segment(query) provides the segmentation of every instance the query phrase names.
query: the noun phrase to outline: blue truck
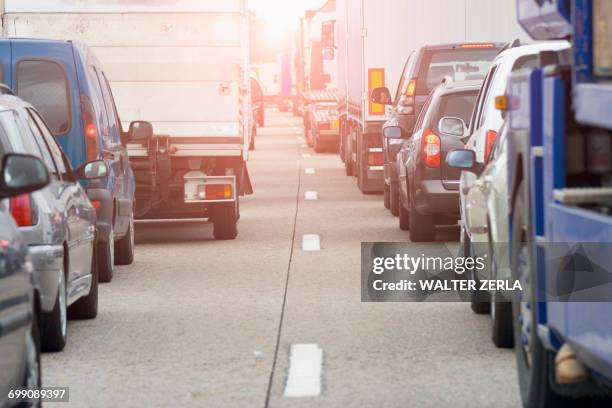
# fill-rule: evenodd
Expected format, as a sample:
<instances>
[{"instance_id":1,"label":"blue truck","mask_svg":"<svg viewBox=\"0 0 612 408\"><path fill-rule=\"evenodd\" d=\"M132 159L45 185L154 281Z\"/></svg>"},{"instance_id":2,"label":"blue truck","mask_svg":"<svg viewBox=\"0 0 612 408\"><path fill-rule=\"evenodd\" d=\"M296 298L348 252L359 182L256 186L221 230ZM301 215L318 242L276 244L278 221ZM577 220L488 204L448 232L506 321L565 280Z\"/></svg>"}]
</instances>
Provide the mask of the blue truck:
<instances>
[{"instance_id":1,"label":"blue truck","mask_svg":"<svg viewBox=\"0 0 612 408\"><path fill-rule=\"evenodd\" d=\"M508 185L511 268L514 275L522 284L522 293L513 299L515 348L522 401L525 407L562 406L587 403L593 406L612 406L612 288L608 271L612 266L612 3L606 0L517 0L518 20L534 40L570 39L573 47L565 51L541 53L539 67L511 74L506 92L509 133Z\"/></svg>"}]
</instances>

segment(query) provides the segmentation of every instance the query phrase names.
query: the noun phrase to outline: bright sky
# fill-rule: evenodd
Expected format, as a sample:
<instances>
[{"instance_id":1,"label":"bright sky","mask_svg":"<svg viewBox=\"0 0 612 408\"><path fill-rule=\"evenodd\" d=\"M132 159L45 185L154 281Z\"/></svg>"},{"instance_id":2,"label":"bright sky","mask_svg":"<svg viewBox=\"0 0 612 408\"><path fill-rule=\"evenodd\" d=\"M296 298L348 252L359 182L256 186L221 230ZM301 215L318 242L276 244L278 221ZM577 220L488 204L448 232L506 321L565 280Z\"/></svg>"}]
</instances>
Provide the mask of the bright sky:
<instances>
[{"instance_id":1,"label":"bright sky","mask_svg":"<svg viewBox=\"0 0 612 408\"><path fill-rule=\"evenodd\" d=\"M299 18L303 16L305 10L320 8L327 0L249 0L249 8L255 11L256 15L264 19L269 23L271 31L275 34L281 35L286 32L297 27Z\"/></svg>"}]
</instances>

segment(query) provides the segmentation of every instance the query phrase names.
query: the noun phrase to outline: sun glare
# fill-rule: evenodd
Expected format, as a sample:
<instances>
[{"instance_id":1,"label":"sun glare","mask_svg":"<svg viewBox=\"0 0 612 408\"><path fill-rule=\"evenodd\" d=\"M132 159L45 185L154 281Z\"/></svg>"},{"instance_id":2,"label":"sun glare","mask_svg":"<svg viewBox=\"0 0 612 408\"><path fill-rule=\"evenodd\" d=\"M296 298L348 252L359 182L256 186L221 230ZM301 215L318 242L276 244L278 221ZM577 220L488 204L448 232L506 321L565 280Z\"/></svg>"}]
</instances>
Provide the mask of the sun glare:
<instances>
[{"instance_id":1,"label":"sun glare","mask_svg":"<svg viewBox=\"0 0 612 408\"><path fill-rule=\"evenodd\" d=\"M249 8L255 12L256 16L265 20L268 25L268 31L270 36L276 39L281 38L290 31L298 27L299 18L303 16L305 10L318 8L324 4L326 0L250 0L249 4Z\"/></svg>"}]
</instances>

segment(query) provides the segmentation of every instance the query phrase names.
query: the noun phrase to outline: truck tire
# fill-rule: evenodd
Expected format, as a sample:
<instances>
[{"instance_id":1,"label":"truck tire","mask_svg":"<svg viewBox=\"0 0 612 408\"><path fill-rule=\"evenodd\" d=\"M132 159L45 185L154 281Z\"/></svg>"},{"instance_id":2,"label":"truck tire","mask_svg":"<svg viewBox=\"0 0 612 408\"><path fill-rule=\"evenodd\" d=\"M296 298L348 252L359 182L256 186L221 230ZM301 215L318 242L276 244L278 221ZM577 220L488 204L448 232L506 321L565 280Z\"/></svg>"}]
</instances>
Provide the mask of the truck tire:
<instances>
[{"instance_id":1,"label":"truck tire","mask_svg":"<svg viewBox=\"0 0 612 408\"><path fill-rule=\"evenodd\" d=\"M354 170L352 158L352 140L350 131L348 131L345 140L346 142L344 147L345 153L345 161L344 159L345 172L347 176L354 176Z\"/></svg>"},{"instance_id":2,"label":"truck tire","mask_svg":"<svg viewBox=\"0 0 612 408\"><path fill-rule=\"evenodd\" d=\"M413 242L430 242L434 241L436 229L434 220L432 216L419 213L414 207L412 200L408 197L410 211L409 209L410 240ZM400 204L400 218L403 206Z\"/></svg>"},{"instance_id":3,"label":"truck tire","mask_svg":"<svg viewBox=\"0 0 612 408\"><path fill-rule=\"evenodd\" d=\"M395 182L391 181L390 188L390 211L393 216L399 216L400 199L399 194L399 188L398 183L393 183Z\"/></svg>"},{"instance_id":4,"label":"truck tire","mask_svg":"<svg viewBox=\"0 0 612 408\"><path fill-rule=\"evenodd\" d=\"M384 192L383 190L384 198L384 206L386 209L390 209L390 203L391 199L390 198L391 196L390 191L390 187L389 185L385 183L384 186Z\"/></svg>"},{"instance_id":5,"label":"truck tire","mask_svg":"<svg viewBox=\"0 0 612 408\"><path fill-rule=\"evenodd\" d=\"M68 308L68 317L72 319L92 319L97 316L98 308L98 288L99 274L97 258L98 258L98 253L96 245L93 252L91 271L92 278L90 291L88 295L80 299Z\"/></svg>"},{"instance_id":6,"label":"truck tire","mask_svg":"<svg viewBox=\"0 0 612 408\"><path fill-rule=\"evenodd\" d=\"M515 350L518 372L520 393L524 407L532 408L561 406L562 400L560 396L554 392L550 384L553 361L552 353L545 348L539 338L535 329L536 320L535 291L532 267L530 244L530 231L525 221L530 218L526 211L524 182L522 180L518 188L512 214L512 245L511 262L512 276L518 278L523 288L523 295L520 300L517 296L513 300L513 318L514 336L517 340Z\"/></svg>"},{"instance_id":7,"label":"truck tire","mask_svg":"<svg viewBox=\"0 0 612 408\"><path fill-rule=\"evenodd\" d=\"M112 281L114 273L114 259L115 255L114 232L111 224L110 231L106 241L97 243L97 266L99 281L103 283L107 283Z\"/></svg>"},{"instance_id":8,"label":"truck tire","mask_svg":"<svg viewBox=\"0 0 612 408\"><path fill-rule=\"evenodd\" d=\"M118 265L129 265L133 263L134 257L134 218L133 213L130 216L128 228L125 236L115 243L115 256L114 263Z\"/></svg>"},{"instance_id":9,"label":"truck tire","mask_svg":"<svg viewBox=\"0 0 612 408\"><path fill-rule=\"evenodd\" d=\"M232 240L236 238L238 234L237 225L238 217L237 206L238 201L234 202L228 203L219 203L214 206L213 229L213 234L216 240Z\"/></svg>"},{"instance_id":10,"label":"truck tire","mask_svg":"<svg viewBox=\"0 0 612 408\"><path fill-rule=\"evenodd\" d=\"M41 346L43 351L56 352L63 350L66 344L67 338L67 304L66 281L66 275L64 259L62 261L62 268L59 272L59 278L58 291L52 312L42 312L41 321L42 341Z\"/></svg>"},{"instance_id":11,"label":"truck tire","mask_svg":"<svg viewBox=\"0 0 612 408\"><path fill-rule=\"evenodd\" d=\"M252 132L252 137L250 141L249 147L249 151L254 151L255 149L255 140L257 133L257 129L255 126Z\"/></svg>"}]
</instances>

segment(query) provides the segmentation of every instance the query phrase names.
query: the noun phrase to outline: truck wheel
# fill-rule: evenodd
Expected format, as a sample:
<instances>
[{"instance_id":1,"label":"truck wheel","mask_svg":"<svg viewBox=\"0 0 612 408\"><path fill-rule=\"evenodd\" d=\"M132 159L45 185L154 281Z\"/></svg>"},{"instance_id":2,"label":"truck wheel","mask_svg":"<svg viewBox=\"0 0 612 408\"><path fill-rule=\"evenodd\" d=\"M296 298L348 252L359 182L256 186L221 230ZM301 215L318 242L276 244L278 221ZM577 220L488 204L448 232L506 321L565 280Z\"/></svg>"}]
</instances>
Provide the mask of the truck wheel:
<instances>
[{"instance_id":1,"label":"truck wheel","mask_svg":"<svg viewBox=\"0 0 612 408\"><path fill-rule=\"evenodd\" d=\"M518 188L512 215L512 245L511 262L512 276L519 280L523 289L521 299L516 296L513 300L513 307L514 337L517 341L515 349L521 397L524 407L531 407L560 406L561 397L552 390L550 382L553 359L552 353L546 350L542 344L537 334L536 306L535 301L535 287L530 283L534 282L532 269L532 262L530 246L530 233L527 222L529 216L526 212L524 182L521 182Z\"/></svg>"},{"instance_id":2,"label":"truck wheel","mask_svg":"<svg viewBox=\"0 0 612 408\"><path fill-rule=\"evenodd\" d=\"M399 226L400 230L404 231L408 231L410 228L410 213L405 207L403 200L402 201L400 197L398 204Z\"/></svg>"},{"instance_id":3,"label":"truck wheel","mask_svg":"<svg viewBox=\"0 0 612 408\"><path fill-rule=\"evenodd\" d=\"M213 229L213 234L216 240L231 240L235 239L238 233L237 226L237 200L236 202L226 203L219 203L214 206Z\"/></svg>"},{"instance_id":4,"label":"truck wheel","mask_svg":"<svg viewBox=\"0 0 612 408\"><path fill-rule=\"evenodd\" d=\"M257 128L255 127L252 132L252 137L250 141L249 147L249 151L254 151L255 149L255 140L257 132Z\"/></svg>"},{"instance_id":5,"label":"truck wheel","mask_svg":"<svg viewBox=\"0 0 612 408\"><path fill-rule=\"evenodd\" d=\"M106 242L101 242L97 244L97 259L98 265L97 265L99 276L99 281L103 283L111 282L114 274L114 254L115 250L114 239L114 234L112 226L111 227Z\"/></svg>"},{"instance_id":6,"label":"truck wheel","mask_svg":"<svg viewBox=\"0 0 612 408\"><path fill-rule=\"evenodd\" d=\"M129 265L133 263L134 257L134 218L133 213L130 216L128 230L125 236L115 243L115 254L116 254L114 262L118 265ZM112 280L112 273L111 278Z\"/></svg>"},{"instance_id":7,"label":"truck wheel","mask_svg":"<svg viewBox=\"0 0 612 408\"><path fill-rule=\"evenodd\" d=\"M412 201L409 196L409 209L410 240L414 242L429 242L434 241L436 229L433 217L432 216L419 213L414 207ZM400 218L403 207L400 202Z\"/></svg>"},{"instance_id":8,"label":"truck wheel","mask_svg":"<svg viewBox=\"0 0 612 408\"><path fill-rule=\"evenodd\" d=\"M386 209L390 209L390 200L391 202L390 195L390 187L389 185L385 183L384 186L384 206Z\"/></svg>"},{"instance_id":9,"label":"truck wheel","mask_svg":"<svg viewBox=\"0 0 612 408\"><path fill-rule=\"evenodd\" d=\"M351 141L350 134L347 134L345 148L344 146L345 152L345 161L344 159L345 172L347 176L352 176L354 175L354 171L352 159L352 154Z\"/></svg>"},{"instance_id":10,"label":"truck wheel","mask_svg":"<svg viewBox=\"0 0 612 408\"><path fill-rule=\"evenodd\" d=\"M98 259L98 252L95 244L92 257L91 276L92 274L91 287L89 293L86 297L81 298L68 308L68 316L72 319L92 319L97 316L98 308L98 288L99 274L97 257Z\"/></svg>"},{"instance_id":11,"label":"truck wheel","mask_svg":"<svg viewBox=\"0 0 612 408\"><path fill-rule=\"evenodd\" d=\"M399 214L400 201L399 194L399 188L398 184L391 181L390 188L390 211L393 216L398 216Z\"/></svg>"},{"instance_id":12,"label":"truck wheel","mask_svg":"<svg viewBox=\"0 0 612 408\"><path fill-rule=\"evenodd\" d=\"M54 306L52 311L47 313L43 312L41 318L42 344L41 344L43 351L55 352L63 350L65 346L67 338L67 310L66 281L64 267L64 259L62 259L62 267L58 272L58 291Z\"/></svg>"}]
</instances>

